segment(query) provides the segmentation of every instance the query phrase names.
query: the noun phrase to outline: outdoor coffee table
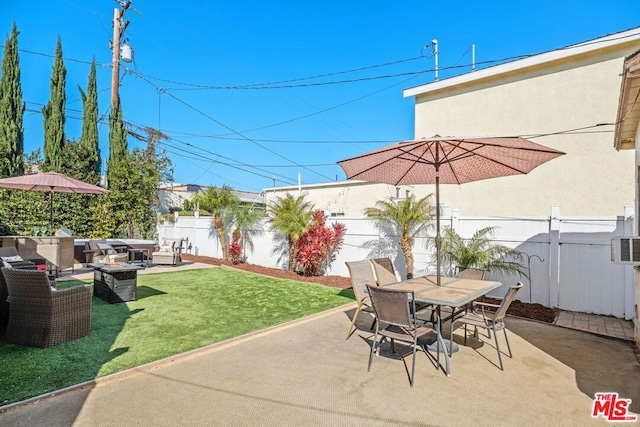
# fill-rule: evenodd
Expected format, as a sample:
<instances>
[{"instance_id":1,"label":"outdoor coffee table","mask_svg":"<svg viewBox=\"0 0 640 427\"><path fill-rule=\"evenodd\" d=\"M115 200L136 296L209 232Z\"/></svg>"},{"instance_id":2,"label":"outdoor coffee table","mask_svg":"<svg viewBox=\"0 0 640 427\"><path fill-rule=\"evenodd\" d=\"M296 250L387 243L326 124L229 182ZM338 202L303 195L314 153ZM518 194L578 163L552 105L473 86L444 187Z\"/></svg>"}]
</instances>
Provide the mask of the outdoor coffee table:
<instances>
[{"instance_id":1,"label":"outdoor coffee table","mask_svg":"<svg viewBox=\"0 0 640 427\"><path fill-rule=\"evenodd\" d=\"M110 303L116 303L130 301L135 301L137 298L137 271L145 267L130 264L118 265L94 264L94 295Z\"/></svg>"},{"instance_id":2,"label":"outdoor coffee table","mask_svg":"<svg viewBox=\"0 0 640 427\"><path fill-rule=\"evenodd\" d=\"M143 248L127 248L129 259L129 264L137 264L144 265L148 268L149 260L149 249ZM146 260L145 258L146 255Z\"/></svg>"}]
</instances>

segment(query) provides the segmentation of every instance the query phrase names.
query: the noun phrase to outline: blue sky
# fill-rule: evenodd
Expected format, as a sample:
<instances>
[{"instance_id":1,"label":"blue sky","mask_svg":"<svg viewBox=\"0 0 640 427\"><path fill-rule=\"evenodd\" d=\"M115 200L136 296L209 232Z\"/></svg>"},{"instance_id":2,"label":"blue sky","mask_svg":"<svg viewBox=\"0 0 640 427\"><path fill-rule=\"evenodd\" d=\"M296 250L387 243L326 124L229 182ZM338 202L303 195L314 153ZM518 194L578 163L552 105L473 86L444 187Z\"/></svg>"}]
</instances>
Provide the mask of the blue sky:
<instances>
[{"instance_id":1,"label":"blue sky","mask_svg":"<svg viewBox=\"0 0 640 427\"><path fill-rule=\"evenodd\" d=\"M241 190L258 192L267 187L297 184L299 173L303 184L345 179L336 161L400 140L413 138L413 99L401 96L404 89L434 81L432 47L423 48L433 39L438 39L440 79L471 71L471 45L475 45L477 67L511 57L538 53L640 26L640 4L637 0L603 1L468 1L448 2L355 0L263 1L195 1L133 0L132 6L140 15L129 9L124 18L131 21L125 33L135 53L134 63L122 63L120 94L125 119L135 133L147 126L162 130L170 138L162 143L175 165L175 182L219 186L226 184ZM90 60L97 60L100 113L107 117L110 103L112 18L116 2L109 0L4 0L0 13L0 25L6 39L14 20L18 24L23 96L26 103L25 125L25 152L43 148L42 106L48 102L50 79L57 36L61 37L67 75L67 139L79 138L82 109L77 85L86 88ZM108 123L101 124L100 143L103 157L108 156ZM130 149L143 143L130 137Z\"/></svg>"}]
</instances>

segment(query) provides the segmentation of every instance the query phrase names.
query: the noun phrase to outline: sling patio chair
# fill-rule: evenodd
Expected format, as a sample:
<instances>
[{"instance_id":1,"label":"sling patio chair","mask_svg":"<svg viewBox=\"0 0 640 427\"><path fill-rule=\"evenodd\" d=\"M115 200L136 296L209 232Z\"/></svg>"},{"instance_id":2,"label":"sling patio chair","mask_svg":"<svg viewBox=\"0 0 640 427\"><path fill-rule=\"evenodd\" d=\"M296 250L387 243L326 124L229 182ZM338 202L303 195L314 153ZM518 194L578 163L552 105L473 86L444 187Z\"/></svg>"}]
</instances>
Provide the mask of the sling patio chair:
<instances>
[{"instance_id":1,"label":"sling patio chair","mask_svg":"<svg viewBox=\"0 0 640 427\"><path fill-rule=\"evenodd\" d=\"M366 285L376 285L375 277L370 262L367 260L360 261L346 262L356 300L357 307L350 325L345 339L349 339L355 329L355 323L361 311L369 313L373 315L373 311L370 299L366 289ZM375 325L375 316L374 318L370 330Z\"/></svg>"},{"instance_id":2,"label":"sling patio chair","mask_svg":"<svg viewBox=\"0 0 640 427\"><path fill-rule=\"evenodd\" d=\"M384 258L379 258L371 259L370 261L373 267L377 284L380 286L398 282L398 281L392 261L388 256Z\"/></svg>"},{"instance_id":3,"label":"sling patio chair","mask_svg":"<svg viewBox=\"0 0 640 427\"><path fill-rule=\"evenodd\" d=\"M81 285L61 290L54 289L50 284L47 272L36 270L25 270L10 268L1 268L0 272L3 276L8 290L9 314L5 337L6 342L20 345L44 348L49 347L87 335L91 330L92 287L88 285Z\"/></svg>"},{"instance_id":4,"label":"sling patio chair","mask_svg":"<svg viewBox=\"0 0 640 427\"><path fill-rule=\"evenodd\" d=\"M520 282L510 288L505 296L502 300L500 305L478 302L473 302L473 311L469 312L458 318L452 319L452 332L456 323L463 323L465 326L464 342L466 346L467 336L467 325L474 326L474 335L477 335L477 331L478 327L486 329L488 338L491 339L491 333L493 330L494 339L499 361L500 369L504 371L498 340L497 332L503 330L509 354L508 355L511 359L512 355L508 339L506 327L504 321L506 313L516 294L523 284ZM496 311L489 311L489 307L495 310ZM450 340L453 341L453 333Z\"/></svg>"},{"instance_id":5,"label":"sling patio chair","mask_svg":"<svg viewBox=\"0 0 640 427\"><path fill-rule=\"evenodd\" d=\"M436 369L440 369L440 348L442 348L446 363L446 372L449 373L449 356L438 328L427 327L416 315L414 292L367 285L367 290L370 296L377 322L369 358L368 371L370 371L374 354L379 355L381 345L386 339L390 339L392 352L396 353L395 344L396 340L410 343L412 348L412 365L409 379L411 387L413 387L415 372L415 363L418 344L418 339L432 333L436 335L437 362ZM420 345L425 354L429 355L425 346ZM381 337L379 342L377 336Z\"/></svg>"},{"instance_id":6,"label":"sling patio chair","mask_svg":"<svg viewBox=\"0 0 640 427\"><path fill-rule=\"evenodd\" d=\"M469 267L457 267L456 270L457 270L456 277L468 279L484 280L487 272L487 270L479 268Z\"/></svg>"},{"instance_id":7,"label":"sling patio chair","mask_svg":"<svg viewBox=\"0 0 640 427\"><path fill-rule=\"evenodd\" d=\"M382 258L371 259L370 261L374 269L377 284L380 286L384 286L389 284L398 282L393 263L389 257ZM416 301L416 308L421 317L426 317L426 315L431 313L432 306L429 304L423 304ZM429 323L435 323L432 318Z\"/></svg>"}]
</instances>

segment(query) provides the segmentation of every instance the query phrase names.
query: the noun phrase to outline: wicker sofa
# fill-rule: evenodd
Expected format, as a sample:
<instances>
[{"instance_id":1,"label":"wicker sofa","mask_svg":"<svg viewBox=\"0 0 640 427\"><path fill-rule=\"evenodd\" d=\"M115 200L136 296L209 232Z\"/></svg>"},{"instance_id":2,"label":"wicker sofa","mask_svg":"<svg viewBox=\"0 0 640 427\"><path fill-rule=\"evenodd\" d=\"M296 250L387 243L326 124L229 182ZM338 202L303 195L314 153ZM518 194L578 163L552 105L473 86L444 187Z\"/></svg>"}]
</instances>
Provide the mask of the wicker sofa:
<instances>
[{"instance_id":1,"label":"wicker sofa","mask_svg":"<svg viewBox=\"0 0 640 427\"><path fill-rule=\"evenodd\" d=\"M90 333L91 329L91 318L92 298L90 285L82 285L62 290L54 290L50 284L46 271L16 269L12 268L1 268L0 271L5 281L8 293L9 309L9 314L5 337L6 342L21 345L44 348L82 337Z\"/></svg>"}]
</instances>

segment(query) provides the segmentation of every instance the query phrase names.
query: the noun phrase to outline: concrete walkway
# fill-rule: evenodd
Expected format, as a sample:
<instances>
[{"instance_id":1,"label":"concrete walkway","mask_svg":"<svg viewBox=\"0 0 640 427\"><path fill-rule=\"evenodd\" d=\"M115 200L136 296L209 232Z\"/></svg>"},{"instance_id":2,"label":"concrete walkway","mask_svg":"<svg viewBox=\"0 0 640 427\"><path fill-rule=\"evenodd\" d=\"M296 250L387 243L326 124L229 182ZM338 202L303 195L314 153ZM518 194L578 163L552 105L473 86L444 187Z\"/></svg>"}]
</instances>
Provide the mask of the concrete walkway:
<instances>
[{"instance_id":1,"label":"concrete walkway","mask_svg":"<svg viewBox=\"0 0 640 427\"><path fill-rule=\"evenodd\" d=\"M560 312L554 323L555 325L596 334L630 341L634 341L634 327L633 322L609 316L604 316L577 312L565 311Z\"/></svg>"},{"instance_id":2,"label":"concrete walkway","mask_svg":"<svg viewBox=\"0 0 640 427\"><path fill-rule=\"evenodd\" d=\"M372 335L368 329L371 319L365 313L357 319L358 332L345 342L344 335L355 307L350 305L305 319L245 336L91 382L24 403L0 408L0 425L14 427L41 425L69 426L176 425L220 426L237 425L283 426L288 425L317 426L468 426L572 426L613 425L601 418L590 417L595 392L617 392L621 398L632 399L631 410L640 412L640 369L630 343L541 323L509 318L508 325L513 358L504 357L505 371L497 367L497 355L491 341L480 335L480 340L469 339L452 358L452 375L448 379L423 352L417 355L415 386L409 386L405 364L385 345L368 373L367 364ZM460 344L463 339L459 330L455 336ZM411 357L405 360L410 370Z\"/></svg>"}]
</instances>

